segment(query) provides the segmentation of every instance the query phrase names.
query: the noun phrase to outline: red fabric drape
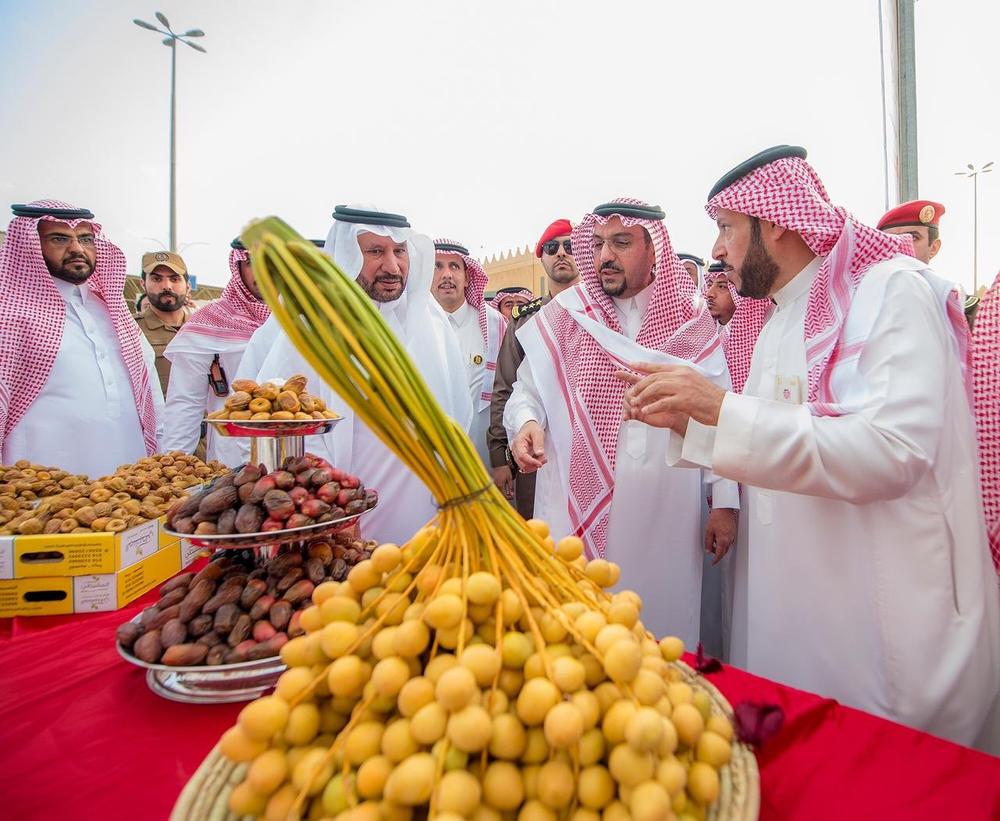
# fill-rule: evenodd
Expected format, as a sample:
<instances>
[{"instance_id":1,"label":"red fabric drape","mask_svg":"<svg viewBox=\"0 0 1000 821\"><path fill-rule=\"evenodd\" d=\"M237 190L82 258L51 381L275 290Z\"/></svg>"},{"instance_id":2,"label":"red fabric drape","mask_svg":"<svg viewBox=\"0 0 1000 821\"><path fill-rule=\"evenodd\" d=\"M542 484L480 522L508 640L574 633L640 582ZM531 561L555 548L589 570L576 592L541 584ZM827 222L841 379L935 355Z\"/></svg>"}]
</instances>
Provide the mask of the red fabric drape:
<instances>
[{"instance_id":1,"label":"red fabric drape","mask_svg":"<svg viewBox=\"0 0 1000 821\"><path fill-rule=\"evenodd\" d=\"M107 821L166 818L185 783L243 705L189 705L165 701L148 691L143 671L122 661L114 648L114 628L157 598L153 592L119 612L90 615L0 620L0 793L5 819L98 818ZM1000 760L726 666L709 677L734 704L746 699L778 704L785 712L784 726L759 752L763 819L906 819L1000 819Z\"/></svg>"}]
</instances>

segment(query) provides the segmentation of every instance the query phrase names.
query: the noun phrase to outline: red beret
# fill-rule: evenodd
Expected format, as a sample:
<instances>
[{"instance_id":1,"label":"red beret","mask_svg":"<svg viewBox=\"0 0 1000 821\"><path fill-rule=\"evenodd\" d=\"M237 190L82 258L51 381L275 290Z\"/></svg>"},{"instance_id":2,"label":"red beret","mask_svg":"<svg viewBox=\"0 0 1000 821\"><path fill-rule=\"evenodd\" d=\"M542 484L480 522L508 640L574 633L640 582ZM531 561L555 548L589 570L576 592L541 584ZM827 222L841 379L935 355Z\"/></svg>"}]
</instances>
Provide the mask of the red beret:
<instances>
[{"instance_id":1,"label":"red beret","mask_svg":"<svg viewBox=\"0 0 1000 821\"><path fill-rule=\"evenodd\" d=\"M916 200L901 204L884 214L879 221L877 227L880 231L889 228L908 226L932 226L937 227L941 216L945 213L945 208L941 203L925 200Z\"/></svg>"},{"instance_id":2,"label":"red beret","mask_svg":"<svg viewBox=\"0 0 1000 821\"><path fill-rule=\"evenodd\" d=\"M542 254L542 247L545 242L557 237L570 235L572 231L572 225L567 219L558 219L550 224L544 232L536 245L535 252L536 257L541 258Z\"/></svg>"}]
</instances>

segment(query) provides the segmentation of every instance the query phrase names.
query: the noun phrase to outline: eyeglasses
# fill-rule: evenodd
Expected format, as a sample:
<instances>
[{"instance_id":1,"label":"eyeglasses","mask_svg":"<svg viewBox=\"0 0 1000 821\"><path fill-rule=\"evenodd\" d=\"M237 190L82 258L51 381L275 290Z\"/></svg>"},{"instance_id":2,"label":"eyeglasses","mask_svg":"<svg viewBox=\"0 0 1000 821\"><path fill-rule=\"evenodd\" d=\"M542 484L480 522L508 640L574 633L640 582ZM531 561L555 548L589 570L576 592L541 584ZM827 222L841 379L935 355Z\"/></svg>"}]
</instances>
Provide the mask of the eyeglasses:
<instances>
[{"instance_id":1,"label":"eyeglasses","mask_svg":"<svg viewBox=\"0 0 1000 821\"><path fill-rule=\"evenodd\" d=\"M69 246L75 239L82 246L86 247L95 245L95 238L91 235L84 235L77 237L73 237L61 234L51 234L45 237L45 240L54 246L61 247Z\"/></svg>"},{"instance_id":2,"label":"eyeglasses","mask_svg":"<svg viewBox=\"0 0 1000 821\"><path fill-rule=\"evenodd\" d=\"M542 246L543 253L549 255L553 255L557 254L561 245L567 255L572 255L571 239L561 240L552 240L545 242Z\"/></svg>"}]
</instances>

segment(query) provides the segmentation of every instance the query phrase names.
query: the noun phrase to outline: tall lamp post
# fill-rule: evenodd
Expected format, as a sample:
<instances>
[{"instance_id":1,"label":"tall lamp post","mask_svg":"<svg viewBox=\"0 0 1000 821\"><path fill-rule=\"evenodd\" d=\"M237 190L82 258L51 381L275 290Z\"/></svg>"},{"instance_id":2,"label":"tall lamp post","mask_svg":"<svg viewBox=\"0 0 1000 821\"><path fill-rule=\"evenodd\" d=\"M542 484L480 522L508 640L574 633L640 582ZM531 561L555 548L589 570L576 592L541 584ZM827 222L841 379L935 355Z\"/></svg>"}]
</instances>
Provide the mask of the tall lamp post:
<instances>
[{"instance_id":1,"label":"tall lamp post","mask_svg":"<svg viewBox=\"0 0 1000 821\"><path fill-rule=\"evenodd\" d=\"M191 42L185 38L204 37L204 32L199 29L192 29L180 34L174 32L171 28L168 19L160 12L155 12L155 18L164 26L165 31L153 24L137 19L132 20L136 25L164 36L162 43L171 49L170 125L169 213L169 240L170 250L176 252L177 247L176 234L176 138L175 134L176 90L176 44L180 42L204 54L207 50L197 43Z\"/></svg>"},{"instance_id":2,"label":"tall lamp post","mask_svg":"<svg viewBox=\"0 0 1000 821\"><path fill-rule=\"evenodd\" d=\"M973 295L978 291L978 175L992 172L993 160L978 168L975 167L971 164L967 164L967 170L954 172L956 175L973 179L974 209L974 282Z\"/></svg>"}]
</instances>

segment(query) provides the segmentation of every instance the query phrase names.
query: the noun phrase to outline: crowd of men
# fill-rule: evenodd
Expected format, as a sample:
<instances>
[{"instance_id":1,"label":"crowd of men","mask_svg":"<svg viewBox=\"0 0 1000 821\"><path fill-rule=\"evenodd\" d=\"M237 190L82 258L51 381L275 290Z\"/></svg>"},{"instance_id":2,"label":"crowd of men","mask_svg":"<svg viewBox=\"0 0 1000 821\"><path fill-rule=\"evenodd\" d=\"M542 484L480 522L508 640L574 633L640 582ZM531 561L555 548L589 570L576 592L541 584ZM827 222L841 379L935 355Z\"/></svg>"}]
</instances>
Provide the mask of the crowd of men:
<instances>
[{"instance_id":1,"label":"crowd of men","mask_svg":"<svg viewBox=\"0 0 1000 821\"><path fill-rule=\"evenodd\" d=\"M374 301L445 412L465 427L497 486L523 516L545 518L554 536L580 535L588 556L612 559L622 567L621 585L642 595L644 624L657 635L680 635L747 669L963 743L1000 751L1000 587L1000 277L976 308L929 265L941 244L939 202L903 203L870 228L831 202L804 149L777 145L733 168L712 187L705 208L719 230L711 259L675 252L661 208L629 197L611 198L574 222L557 218L542 233L535 248L548 280L544 297L518 287L501 289L487 302L488 275L461 241L421 235L403 215L363 204L336 207L323 250ZM236 377L263 381L300 373L344 422L306 445L389 497L364 523L367 537L401 543L436 514L430 492L314 372L260 299L247 250L236 239L229 254L230 278L219 300L192 312L185 261L171 252L143 256L144 309L133 315L124 299L125 258L90 212L52 199L16 206L0 261L0 445L4 465L23 458L97 476L157 450L199 451L235 467L247 457L241 441L204 438L203 417L220 407Z\"/></svg>"}]
</instances>

